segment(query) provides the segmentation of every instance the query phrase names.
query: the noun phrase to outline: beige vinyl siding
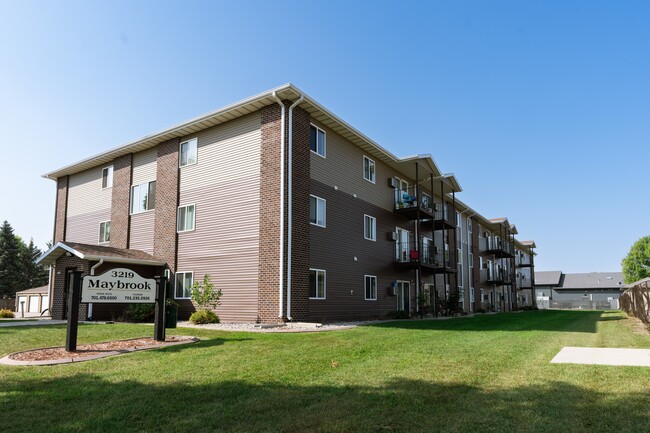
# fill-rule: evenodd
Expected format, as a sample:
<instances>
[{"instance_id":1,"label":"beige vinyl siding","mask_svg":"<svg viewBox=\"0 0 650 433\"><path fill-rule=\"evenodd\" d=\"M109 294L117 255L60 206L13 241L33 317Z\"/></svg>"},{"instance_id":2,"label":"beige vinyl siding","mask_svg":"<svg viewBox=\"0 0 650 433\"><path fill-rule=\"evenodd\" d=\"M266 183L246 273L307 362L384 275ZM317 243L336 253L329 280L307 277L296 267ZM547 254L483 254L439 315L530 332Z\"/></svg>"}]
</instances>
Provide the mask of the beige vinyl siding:
<instances>
[{"instance_id":1,"label":"beige vinyl siding","mask_svg":"<svg viewBox=\"0 0 650 433\"><path fill-rule=\"evenodd\" d=\"M67 214L68 218L96 212L111 208L112 196L112 188L102 189L102 169L106 166L99 166L70 176L69 183Z\"/></svg>"},{"instance_id":2,"label":"beige vinyl siding","mask_svg":"<svg viewBox=\"0 0 650 433\"><path fill-rule=\"evenodd\" d=\"M107 221L111 219L111 209L104 209L102 210L68 217L67 224L66 241L90 244L99 244L99 224L103 221Z\"/></svg>"},{"instance_id":3,"label":"beige vinyl siding","mask_svg":"<svg viewBox=\"0 0 650 433\"><path fill-rule=\"evenodd\" d=\"M312 152L310 156L310 172L311 178L326 185L337 186L339 190L351 195L356 194L358 198L371 204L392 212L394 204L394 189L388 185L388 179L396 176L407 180L411 186L413 181L406 178L390 167L372 156L365 153L357 146L320 124L311 122L326 132L326 159ZM367 156L375 162L376 180L374 184L364 179L363 172L363 156Z\"/></svg>"},{"instance_id":4,"label":"beige vinyl siding","mask_svg":"<svg viewBox=\"0 0 650 433\"><path fill-rule=\"evenodd\" d=\"M194 271L194 281L202 281L204 274L210 274L213 282L222 292L221 304L217 309L220 319L227 321L253 321L257 319L259 245L259 209L261 122L259 112L206 130L184 139L198 137L198 164L180 169L180 191L179 205L196 204L196 215L195 230L178 234L178 249L177 272Z\"/></svg>"},{"instance_id":5,"label":"beige vinyl siding","mask_svg":"<svg viewBox=\"0 0 650 433\"><path fill-rule=\"evenodd\" d=\"M136 185L151 181L156 180L157 160L157 149L156 147L140 152L133 155L133 176L132 185Z\"/></svg>"},{"instance_id":6,"label":"beige vinyl siding","mask_svg":"<svg viewBox=\"0 0 650 433\"><path fill-rule=\"evenodd\" d=\"M144 251L153 255L154 234L155 212L152 210L141 213L131 215L130 240L129 248L131 249Z\"/></svg>"},{"instance_id":7,"label":"beige vinyl siding","mask_svg":"<svg viewBox=\"0 0 650 433\"><path fill-rule=\"evenodd\" d=\"M181 192L229 181L230 180L255 176L259 176L259 157L261 138L261 114L257 112L231 121L224 124L201 131L193 135L184 137L181 142L192 138L198 138L197 151L197 164L181 168L180 187Z\"/></svg>"}]
</instances>

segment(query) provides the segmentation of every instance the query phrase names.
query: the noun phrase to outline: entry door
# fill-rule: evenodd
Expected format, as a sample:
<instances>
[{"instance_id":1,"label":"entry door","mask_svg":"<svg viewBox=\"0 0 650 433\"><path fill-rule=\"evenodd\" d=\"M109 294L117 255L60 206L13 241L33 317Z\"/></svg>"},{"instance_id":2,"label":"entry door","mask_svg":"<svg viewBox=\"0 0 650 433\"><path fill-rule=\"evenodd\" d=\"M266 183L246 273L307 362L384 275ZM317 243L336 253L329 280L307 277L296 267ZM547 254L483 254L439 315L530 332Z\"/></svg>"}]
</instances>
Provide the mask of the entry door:
<instances>
[{"instance_id":1,"label":"entry door","mask_svg":"<svg viewBox=\"0 0 650 433\"><path fill-rule=\"evenodd\" d=\"M409 245L410 231L397 227L396 230L397 237L396 248L396 257L398 261L403 262L408 261L409 255Z\"/></svg>"},{"instance_id":2,"label":"entry door","mask_svg":"<svg viewBox=\"0 0 650 433\"><path fill-rule=\"evenodd\" d=\"M404 311L408 311L408 295L410 291L410 282L406 281L397 281L397 310Z\"/></svg>"},{"instance_id":3,"label":"entry door","mask_svg":"<svg viewBox=\"0 0 650 433\"><path fill-rule=\"evenodd\" d=\"M404 203L405 201L405 196L409 197L408 190L408 182L406 182L406 181L396 177L395 179L397 183L396 194L396 203Z\"/></svg>"},{"instance_id":4,"label":"entry door","mask_svg":"<svg viewBox=\"0 0 650 433\"><path fill-rule=\"evenodd\" d=\"M433 263L434 259L433 254L433 242L431 238L425 237L423 239L423 247L421 252L422 260L425 263Z\"/></svg>"}]
</instances>

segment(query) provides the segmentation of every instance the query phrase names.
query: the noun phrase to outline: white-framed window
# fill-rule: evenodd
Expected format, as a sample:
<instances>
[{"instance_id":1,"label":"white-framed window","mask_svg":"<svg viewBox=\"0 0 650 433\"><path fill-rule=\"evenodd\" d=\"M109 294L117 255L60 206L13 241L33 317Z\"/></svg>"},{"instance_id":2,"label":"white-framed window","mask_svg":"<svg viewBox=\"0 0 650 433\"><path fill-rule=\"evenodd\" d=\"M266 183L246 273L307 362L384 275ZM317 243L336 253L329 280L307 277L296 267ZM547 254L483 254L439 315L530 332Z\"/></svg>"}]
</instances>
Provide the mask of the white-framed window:
<instances>
[{"instance_id":1,"label":"white-framed window","mask_svg":"<svg viewBox=\"0 0 650 433\"><path fill-rule=\"evenodd\" d=\"M364 275L364 284L365 300L377 300L377 277L370 275Z\"/></svg>"},{"instance_id":2,"label":"white-framed window","mask_svg":"<svg viewBox=\"0 0 650 433\"><path fill-rule=\"evenodd\" d=\"M110 241L110 226L111 222L109 221L102 221L99 225L99 243L106 243Z\"/></svg>"},{"instance_id":3,"label":"white-framed window","mask_svg":"<svg viewBox=\"0 0 650 433\"><path fill-rule=\"evenodd\" d=\"M149 182L146 182L142 184L132 186L131 191L131 197L130 210L131 214L141 213L155 208L155 199L156 181Z\"/></svg>"},{"instance_id":4,"label":"white-framed window","mask_svg":"<svg viewBox=\"0 0 650 433\"><path fill-rule=\"evenodd\" d=\"M177 219L177 232L193 231L195 228L195 205L191 203L191 205L178 206Z\"/></svg>"},{"instance_id":5,"label":"white-framed window","mask_svg":"<svg viewBox=\"0 0 650 433\"><path fill-rule=\"evenodd\" d=\"M458 263L457 267L458 269L458 275L457 280L458 278L458 282L457 286L462 289L463 287L463 265L462 263Z\"/></svg>"},{"instance_id":6,"label":"white-framed window","mask_svg":"<svg viewBox=\"0 0 650 433\"><path fill-rule=\"evenodd\" d=\"M364 179L374 184L376 180L375 165L375 161L365 156L363 158L363 173Z\"/></svg>"},{"instance_id":7,"label":"white-framed window","mask_svg":"<svg viewBox=\"0 0 650 433\"><path fill-rule=\"evenodd\" d=\"M197 148L198 138L193 138L191 139L180 143L180 149L179 166L183 167L195 164L197 163Z\"/></svg>"},{"instance_id":8,"label":"white-framed window","mask_svg":"<svg viewBox=\"0 0 650 433\"><path fill-rule=\"evenodd\" d=\"M191 290L193 283L193 272L177 272L175 275L175 292L174 294L176 299L191 299Z\"/></svg>"},{"instance_id":9,"label":"white-framed window","mask_svg":"<svg viewBox=\"0 0 650 433\"><path fill-rule=\"evenodd\" d=\"M322 198L312 195L310 195L310 224L322 227L326 227L326 200Z\"/></svg>"},{"instance_id":10,"label":"white-framed window","mask_svg":"<svg viewBox=\"0 0 650 433\"><path fill-rule=\"evenodd\" d=\"M310 150L315 153L324 158L326 157L326 137L325 132L321 129L313 125L310 125Z\"/></svg>"},{"instance_id":11,"label":"white-framed window","mask_svg":"<svg viewBox=\"0 0 650 433\"><path fill-rule=\"evenodd\" d=\"M113 184L113 165L106 167L105 166L102 170L102 189L111 188Z\"/></svg>"},{"instance_id":12,"label":"white-framed window","mask_svg":"<svg viewBox=\"0 0 650 433\"><path fill-rule=\"evenodd\" d=\"M376 218L368 215L364 215L364 238L367 240L376 241Z\"/></svg>"},{"instance_id":13,"label":"white-framed window","mask_svg":"<svg viewBox=\"0 0 650 433\"><path fill-rule=\"evenodd\" d=\"M309 269L309 299L326 299L326 271L321 269Z\"/></svg>"}]
</instances>

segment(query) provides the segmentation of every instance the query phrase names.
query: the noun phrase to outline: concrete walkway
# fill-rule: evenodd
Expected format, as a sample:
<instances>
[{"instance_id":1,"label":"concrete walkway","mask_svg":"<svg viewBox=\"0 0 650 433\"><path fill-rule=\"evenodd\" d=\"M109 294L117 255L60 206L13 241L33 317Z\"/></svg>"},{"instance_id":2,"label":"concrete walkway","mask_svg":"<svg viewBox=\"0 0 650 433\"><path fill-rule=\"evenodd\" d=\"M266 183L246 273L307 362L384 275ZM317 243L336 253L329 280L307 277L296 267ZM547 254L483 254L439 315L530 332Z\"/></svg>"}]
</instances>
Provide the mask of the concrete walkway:
<instances>
[{"instance_id":1,"label":"concrete walkway","mask_svg":"<svg viewBox=\"0 0 650 433\"><path fill-rule=\"evenodd\" d=\"M565 347L551 360L551 363L565 363L576 364L599 365L622 366L637 366L650 367L650 349L603 348Z\"/></svg>"},{"instance_id":2,"label":"concrete walkway","mask_svg":"<svg viewBox=\"0 0 650 433\"><path fill-rule=\"evenodd\" d=\"M30 326L56 325L68 323L64 320L56 320L46 319L32 320L26 319L24 320L9 320L5 321L0 319L0 327Z\"/></svg>"}]
</instances>

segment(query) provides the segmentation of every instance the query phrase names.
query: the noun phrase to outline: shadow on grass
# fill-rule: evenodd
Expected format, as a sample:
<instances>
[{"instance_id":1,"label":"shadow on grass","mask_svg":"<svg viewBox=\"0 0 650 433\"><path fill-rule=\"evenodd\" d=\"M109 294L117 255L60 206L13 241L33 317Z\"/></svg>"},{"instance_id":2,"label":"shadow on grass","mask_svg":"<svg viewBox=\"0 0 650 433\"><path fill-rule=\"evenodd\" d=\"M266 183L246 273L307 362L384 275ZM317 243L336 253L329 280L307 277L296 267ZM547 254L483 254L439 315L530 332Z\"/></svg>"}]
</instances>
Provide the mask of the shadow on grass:
<instances>
[{"instance_id":1,"label":"shadow on grass","mask_svg":"<svg viewBox=\"0 0 650 433\"><path fill-rule=\"evenodd\" d=\"M559 382L508 389L488 389L462 384L446 384L407 380L396 380L377 387L342 386L308 386L276 384L257 384L236 380L218 380L213 376L202 379L205 383L200 385L178 382L147 384L131 380L115 382L85 374L67 378L8 380L3 385L3 417L12 421L12 431L41 431L62 432L83 431L106 432L154 431L173 432L181 431L204 432L294 432L317 431L340 432L581 432L643 432L650 426L650 393L631 393L605 394Z\"/></svg>"},{"instance_id":2,"label":"shadow on grass","mask_svg":"<svg viewBox=\"0 0 650 433\"><path fill-rule=\"evenodd\" d=\"M462 317L445 320L414 320L394 321L369 325L386 328L397 328L423 330L469 331L499 331L504 332L529 331L575 332L594 333L598 332L596 326L599 321L622 320L617 317L602 317L603 311L543 310L517 313L479 314L473 317Z\"/></svg>"}]
</instances>

